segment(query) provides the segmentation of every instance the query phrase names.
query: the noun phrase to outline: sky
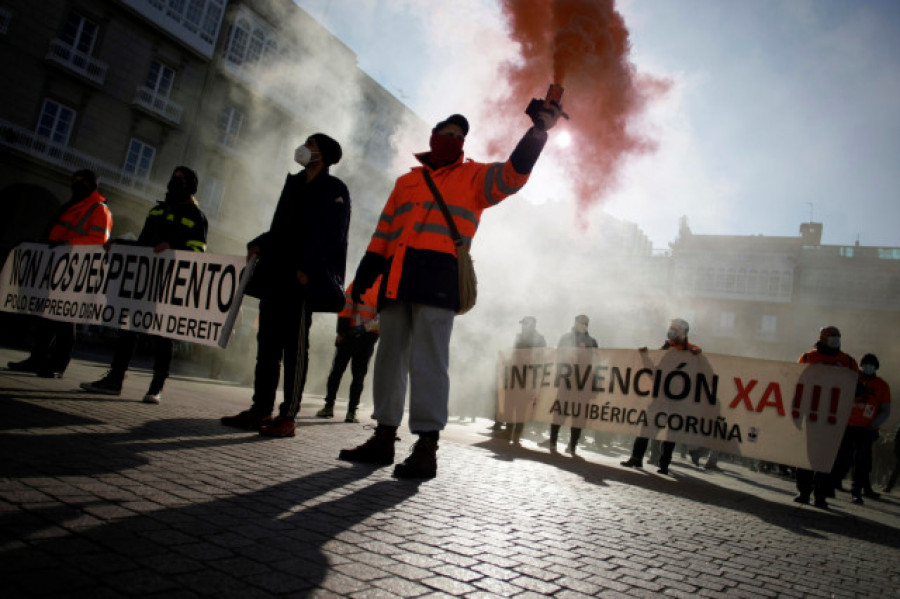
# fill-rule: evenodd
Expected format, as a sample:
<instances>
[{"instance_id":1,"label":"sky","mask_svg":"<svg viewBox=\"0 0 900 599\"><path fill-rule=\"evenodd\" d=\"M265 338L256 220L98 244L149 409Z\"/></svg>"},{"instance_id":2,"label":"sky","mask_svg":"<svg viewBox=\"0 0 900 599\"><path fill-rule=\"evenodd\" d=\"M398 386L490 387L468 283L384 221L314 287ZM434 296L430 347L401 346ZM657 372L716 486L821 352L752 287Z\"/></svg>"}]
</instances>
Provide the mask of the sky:
<instances>
[{"instance_id":1,"label":"sky","mask_svg":"<svg viewBox=\"0 0 900 599\"><path fill-rule=\"evenodd\" d=\"M752 2L717 0L621 0L615 4L629 30L631 49L628 58L636 73L670 83L667 92L654 99L628 126L653 144L653 151L627 156L620 165L617 181L588 200L591 207L636 224L650 237L654 248L665 249L677 236L680 217L685 216L694 234L798 236L799 224L811 220L824 223L823 244L836 245L900 246L900 2L893 0L756 0ZM294 0L356 53L361 68L428 122L436 122L457 111L467 115L473 127L466 144L467 155L481 161L506 158L490 154L477 132L495 131L500 123L493 100L508 89L500 74L505 63L519 61L519 49L495 0L458 0L440 3L415 0ZM578 144L564 145L566 128L579 128L577 121L560 121L525 193L528 202L558 204L565 212L578 213L564 168L591 169L590 163L580 163ZM407 154L396 158L398 176L413 162ZM521 133L507 130L510 151ZM566 95L579 94L578 87L567 88ZM523 114L522 133L529 125Z\"/></svg>"}]
</instances>

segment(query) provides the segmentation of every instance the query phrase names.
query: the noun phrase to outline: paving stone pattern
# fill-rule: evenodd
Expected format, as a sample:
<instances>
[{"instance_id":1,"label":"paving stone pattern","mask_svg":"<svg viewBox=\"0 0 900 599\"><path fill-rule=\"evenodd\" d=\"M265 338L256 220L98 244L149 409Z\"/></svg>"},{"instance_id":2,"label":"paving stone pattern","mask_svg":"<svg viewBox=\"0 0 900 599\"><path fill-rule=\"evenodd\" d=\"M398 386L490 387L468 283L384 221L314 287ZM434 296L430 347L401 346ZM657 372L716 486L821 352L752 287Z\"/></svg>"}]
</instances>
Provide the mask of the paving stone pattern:
<instances>
[{"instance_id":1,"label":"paving stone pattern","mask_svg":"<svg viewBox=\"0 0 900 599\"><path fill-rule=\"evenodd\" d=\"M249 406L249 389L202 379L172 378L159 406L140 403L149 373L132 370L121 397L104 397L77 391L78 383L102 376L103 364L75 361L61 380L40 379L26 374L0 371L0 597L17 597L440 597L900 597L900 498L896 495L858 507L839 494L829 511L794 504L792 482L726 462L721 473L705 473L676 458L669 476L618 467L619 455L583 451L584 459L550 455L530 442L518 450L484 435L489 421L450 425L440 442L438 479L419 483L391 479L391 469L355 466L335 460L339 448L357 445L372 433L362 425L313 418L322 398L307 397L294 439L271 439L221 426L217 418ZM414 439L402 428L397 459L403 459ZM0 349L0 360L22 359L23 353Z\"/></svg>"}]
</instances>

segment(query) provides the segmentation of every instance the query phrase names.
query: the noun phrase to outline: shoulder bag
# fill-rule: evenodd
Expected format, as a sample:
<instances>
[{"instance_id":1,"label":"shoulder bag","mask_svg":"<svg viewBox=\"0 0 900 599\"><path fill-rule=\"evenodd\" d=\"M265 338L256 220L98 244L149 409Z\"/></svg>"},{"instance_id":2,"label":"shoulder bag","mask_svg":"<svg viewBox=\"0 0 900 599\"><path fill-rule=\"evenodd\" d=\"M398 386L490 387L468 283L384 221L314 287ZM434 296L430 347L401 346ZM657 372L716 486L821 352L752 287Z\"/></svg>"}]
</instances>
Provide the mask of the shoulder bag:
<instances>
[{"instance_id":1,"label":"shoulder bag","mask_svg":"<svg viewBox=\"0 0 900 599\"><path fill-rule=\"evenodd\" d=\"M447 222L456 248L458 265L459 295L459 307L458 314L464 314L473 308L477 300L477 280L472 259L460 235L447 206L426 168L423 168L423 175L427 184L442 212Z\"/></svg>"}]
</instances>

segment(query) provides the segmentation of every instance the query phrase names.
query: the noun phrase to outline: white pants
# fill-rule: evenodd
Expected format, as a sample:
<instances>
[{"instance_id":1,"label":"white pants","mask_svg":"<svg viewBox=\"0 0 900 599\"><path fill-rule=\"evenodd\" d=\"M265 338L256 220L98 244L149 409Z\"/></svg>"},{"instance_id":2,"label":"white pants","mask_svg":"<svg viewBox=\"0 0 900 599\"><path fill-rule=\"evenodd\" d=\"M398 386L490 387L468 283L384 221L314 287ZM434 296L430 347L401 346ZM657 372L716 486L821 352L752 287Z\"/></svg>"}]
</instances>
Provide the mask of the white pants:
<instances>
[{"instance_id":1,"label":"white pants","mask_svg":"<svg viewBox=\"0 0 900 599\"><path fill-rule=\"evenodd\" d=\"M448 417L449 385L449 345L455 314L453 310L397 301L380 310L380 338L375 360L373 380L374 418L379 424L398 427L403 417L407 385L410 389L409 429L414 433L444 430Z\"/></svg>"}]
</instances>

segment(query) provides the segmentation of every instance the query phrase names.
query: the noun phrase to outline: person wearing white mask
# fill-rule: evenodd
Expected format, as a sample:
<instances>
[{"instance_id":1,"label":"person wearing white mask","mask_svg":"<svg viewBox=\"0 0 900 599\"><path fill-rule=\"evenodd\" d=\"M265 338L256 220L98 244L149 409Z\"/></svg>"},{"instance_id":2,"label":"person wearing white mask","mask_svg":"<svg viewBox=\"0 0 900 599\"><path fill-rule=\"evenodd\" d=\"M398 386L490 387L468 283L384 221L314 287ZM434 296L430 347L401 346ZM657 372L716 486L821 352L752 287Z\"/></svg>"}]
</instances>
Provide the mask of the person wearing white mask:
<instances>
[{"instance_id":1,"label":"person wearing white mask","mask_svg":"<svg viewBox=\"0 0 900 599\"><path fill-rule=\"evenodd\" d=\"M258 431L264 437L294 437L295 421L307 375L309 334L312 314L316 312L339 312L344 306L344 282L351 203L348 189L342 181L329 173L329 168L341 159L342 151L338 142L323 133L315 133L294 152L295 161L305 168L298 173L288 175L269 230L248 243L248 261L254 257L259 259L245 293L259 298L259 329L252 406L238 415L222 417L223 425ZM282 361L284 365L284 398L276 418L272 418Z\"/></svg>"}]
</instances>

